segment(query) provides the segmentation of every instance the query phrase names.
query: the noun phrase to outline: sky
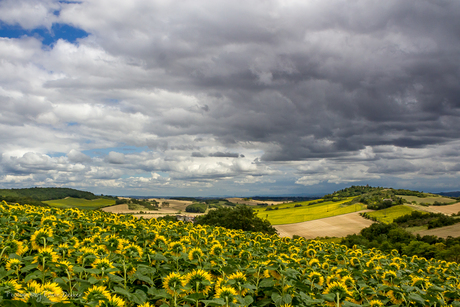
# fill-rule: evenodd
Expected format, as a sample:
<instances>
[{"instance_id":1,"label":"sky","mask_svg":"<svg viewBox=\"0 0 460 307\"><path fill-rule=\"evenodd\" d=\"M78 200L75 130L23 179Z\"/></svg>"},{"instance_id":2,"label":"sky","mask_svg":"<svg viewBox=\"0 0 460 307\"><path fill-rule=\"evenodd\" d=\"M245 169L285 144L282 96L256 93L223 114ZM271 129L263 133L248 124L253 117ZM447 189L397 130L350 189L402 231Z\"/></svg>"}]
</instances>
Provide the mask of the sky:
<instances>
[{"instance_id":1,"label":"sky","mask_svg":"<svg viewBox=\"0 0 460 307\"><path fill-rule=\"evenodd\" d=\"M353 185L382 186L432 192L460 190L460 0L256 0L250 1L204 0L92 0L70 1L44 0L0 0L0 188L67 187L111 195L168 196L321 195Z\"/></svg>"}]
</instances>

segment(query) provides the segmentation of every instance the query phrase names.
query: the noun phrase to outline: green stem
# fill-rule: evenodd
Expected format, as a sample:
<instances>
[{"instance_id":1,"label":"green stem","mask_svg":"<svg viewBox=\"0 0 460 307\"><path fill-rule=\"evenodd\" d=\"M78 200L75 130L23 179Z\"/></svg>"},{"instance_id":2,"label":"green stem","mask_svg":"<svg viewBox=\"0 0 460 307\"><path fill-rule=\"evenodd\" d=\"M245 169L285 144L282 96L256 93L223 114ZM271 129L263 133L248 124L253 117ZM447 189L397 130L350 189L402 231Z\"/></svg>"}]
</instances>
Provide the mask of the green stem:
<instances>
[{"instance_id":1,"label":"green stem","mask_svg":"<svg viewBox=\"0 0 460 307\"><path fill-rule=\"evenodd\" d=\"M127 272L125 260L123 260L123 264L124 278L124 287L126 291L127 288Z\"/></svg>"},{"instance_id":2,"label":"green stem","mask_svg":"<svg viewBox=\"0 0 460 307\"><path fill-rule=\"evenodd\" d=\"M42 281L43 286L45 282L45 268L46 258L44 257L42 261L43 263L43 270Z\"/></svg>"},{"instance_id":3,"label":"green stem","mask_svg":"<svg viewBox=\"0 0 460 307\"><path fill-rule=\"evenodd\" d=\"M69 289L70 297L73 298L72 291L72 286L70 273L68 269L66 269L66 271L69 281Z\"/></svg>"}]
</instances>

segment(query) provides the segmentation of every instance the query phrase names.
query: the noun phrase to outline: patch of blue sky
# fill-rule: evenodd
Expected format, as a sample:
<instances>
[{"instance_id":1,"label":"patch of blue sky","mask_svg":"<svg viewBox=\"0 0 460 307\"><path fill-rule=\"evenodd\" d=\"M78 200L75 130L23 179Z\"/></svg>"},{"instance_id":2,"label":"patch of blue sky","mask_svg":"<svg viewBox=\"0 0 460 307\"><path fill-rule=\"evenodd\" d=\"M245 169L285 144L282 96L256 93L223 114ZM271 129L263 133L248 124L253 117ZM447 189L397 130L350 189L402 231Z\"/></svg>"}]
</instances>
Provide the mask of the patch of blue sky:
<instances>
[{"instance_id":1,"label":"patch of blue sky","mask_svg":"<svg viewBox=\"0 0 460 307\"><path fill-rule=\"evenodd\" d=\"M71 127L69 126L78 126L81 124L77 122L68 122L67 125L67 126Z\"/></svg>"},{"instance_id":2,"label":"patch of blue sky","mask_svg":"<svg viewBox=\"0 0 460 307\"><path fill-rule=\"evenodd\" d=\"M0 37L13 38L20 38L26 36L31 37L35 37L40 40L44 46L51 46L60 39L63 39L71 43L75 43L78 39L87 37L89 33L81 29L72 26L67 24L55 23L52 26L50 30L43 27L38 28L29 30L25 29L18 25L9 25L1 21L0 22Z\"/></svg>"},{"instance_id":3,"label":"patch of blue sky","mask_svg":"<svg viewBox=\"0 0 460 307\"><path fill-rule=\"evenodd\" d=\"M52 152L47 154L48 156L53 158L60 157L65 157L66 155L66 153L60 152Z\"/></svg>"},{"instance_id":4,"label":"patch of blue sky","mask_svg":"<svg viewBox=\"0 0 460 307\"><path fill-rule=\"evenodd\" d=\"M99 157L108 155L111 151L126 154L139 153L147 151L151 151L150 150L147 146L140 147L132 146L121 146L119 147L101 148L82 151L85 154L91 157Z\"/></svg>"}]
</instances>

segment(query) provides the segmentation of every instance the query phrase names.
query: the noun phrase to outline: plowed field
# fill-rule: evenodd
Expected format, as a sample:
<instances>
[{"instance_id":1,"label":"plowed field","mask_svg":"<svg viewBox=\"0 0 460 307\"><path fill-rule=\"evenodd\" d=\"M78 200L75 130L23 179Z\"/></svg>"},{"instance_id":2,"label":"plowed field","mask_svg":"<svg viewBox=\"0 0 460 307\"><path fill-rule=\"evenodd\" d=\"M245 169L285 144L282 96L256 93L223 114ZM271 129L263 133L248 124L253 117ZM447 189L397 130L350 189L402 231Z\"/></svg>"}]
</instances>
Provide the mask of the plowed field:
<instances>
[{"instance_id":1,"label":"plowed field","mask_svg":"<svg viewBox=\"0 0 460 307\"><path fill-rule=\"evenodd\" d=\"M318 237L343 237L352 234L359 233L362 229L367 227L374 223L373 221L361 217L358 212L355 212L347 214L315 220L299 223L280 225L273 226L278 230L281 237L291 237L294 235L298 235L310 239ZM363 210L361 212L365 212L368 210Z\"/></svg>"}]
</instances>

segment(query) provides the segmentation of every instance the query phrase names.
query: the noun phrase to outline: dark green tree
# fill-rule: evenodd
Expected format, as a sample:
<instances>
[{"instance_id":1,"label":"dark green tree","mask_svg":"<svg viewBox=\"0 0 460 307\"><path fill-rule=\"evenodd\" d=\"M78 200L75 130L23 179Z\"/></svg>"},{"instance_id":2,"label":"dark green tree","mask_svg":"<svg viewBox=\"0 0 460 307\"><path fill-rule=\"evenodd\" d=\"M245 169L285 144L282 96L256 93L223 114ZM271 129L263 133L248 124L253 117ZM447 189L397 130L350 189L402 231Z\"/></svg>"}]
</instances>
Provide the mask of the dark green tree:
<instances>
[{"instance_id":1,"label":"dark green tree","mask_svg":"<svg viewBox=\"0 0 460 307\"><path fill-rule=\"evenodd\" d=\"M245 231L262 232L268 234L275 234L277 233L276 229L272 226L268 220L257 217L256 213L252 208L245 205L238 205L237 207L231 208L224 207L209 211L206 215L196 217L195 222L197 224L224 227L230 229L240 229Z\"/></svg>"}]
</instances>

